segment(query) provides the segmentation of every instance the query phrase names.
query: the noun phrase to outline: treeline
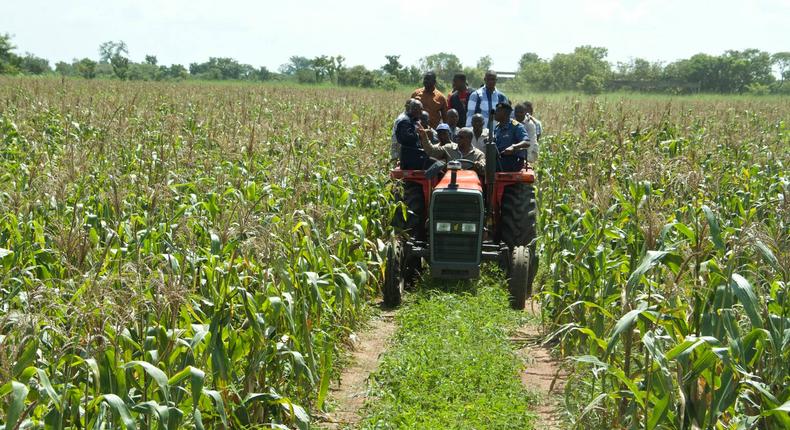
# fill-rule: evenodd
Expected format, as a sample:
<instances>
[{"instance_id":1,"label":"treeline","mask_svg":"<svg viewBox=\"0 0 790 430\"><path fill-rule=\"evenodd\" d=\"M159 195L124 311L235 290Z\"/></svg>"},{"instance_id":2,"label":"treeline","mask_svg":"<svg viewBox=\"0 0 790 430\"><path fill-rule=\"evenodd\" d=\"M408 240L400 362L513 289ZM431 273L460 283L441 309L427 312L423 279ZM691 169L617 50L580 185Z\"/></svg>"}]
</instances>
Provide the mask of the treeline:
<instances>
[{"instance_id":1,"label":"treeline","mask_svg":"<svg viewBox=\"0 0 790 430\"><path fill-rule=\"evenodd\" d=\"M327 83L337 85L370 88L396 89L403 86L420 86L425 70L436 71L439 89L447 91L454 74L461 72L466 74L472 87L481 85L484 72L492 67L491 56L482 56L474 66L464 65L456 55L442 52L424 57L415 65L402 65L399 55L384 55L385 63L379 69L369 69L362 65L346 66L344 56L292 57L275 72L263 67L255 67L227 57L212 57L206 62L189 64L188 68L179 64L159 65L155 55L146 55L142 63L134 63L128 57L128 47L123 41L102 43L99 47L97 59L85 58L56 63L53 68L46 59L28 53L21 55L15 54L10 35L0 35L0 74L56 74L90 79L105 78L128 80L181 80L185 79L265 81L280 80L311 84ZM523 53L514 79L501 80L499 86L509 91L581 91L592 94L608 91L627 91L681 94L689 93L790 94L790 52L769 53L755 49L740 51L730 50L720 55L700 54L667 64L639 58L614 64L607 60L608 50L602 47L582 46L569 53L559 53L544 59L533 53Z\"/></svg>"},{"instance_id":2,"label":"treeline","mask_svg":"<svg viewBox=\"0 0 790 430\"><path fill-rule=\"evenodd\" d=\"M756 94L789 93L790 89L784 82L790 78L790 52L782 52L773 54L755 49L741 51L729 50L721 55L698 54L691 57L667 64L638 58L625 63L610 64L606 59L608 53L606 48L584 46L576 48L572 53L555 54L551 59L542 59L535 54L527 53L521 57L516 82L536 90L545 91L579 90L591 93L622 90L645 92L696 93L751 93Z\"/></svg>"}]
</instances>

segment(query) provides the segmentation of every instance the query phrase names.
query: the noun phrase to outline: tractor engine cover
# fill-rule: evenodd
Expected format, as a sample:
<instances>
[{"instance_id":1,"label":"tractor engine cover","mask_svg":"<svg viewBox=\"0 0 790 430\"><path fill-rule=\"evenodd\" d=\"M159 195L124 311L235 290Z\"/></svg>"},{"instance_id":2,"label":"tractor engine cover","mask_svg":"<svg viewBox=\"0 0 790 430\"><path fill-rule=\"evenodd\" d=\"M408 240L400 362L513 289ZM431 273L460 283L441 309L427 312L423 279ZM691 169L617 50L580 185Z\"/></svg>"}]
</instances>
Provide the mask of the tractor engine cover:
<instances>
[{"instance_id":1,"label":"tractor engine cover","mask_svg":"<svg viewBox=\"0 0 790 430\"><path fill-rule=\"evenodd\" d=\"M429 211L430 256L431 274L437 278L461 279L478 277L480 269L484 214L485 210L481 183L476 173L469 170L457 170L455 184L451 180L451 172L447 173L432 192Z\"/></svg>"}]
</instances>

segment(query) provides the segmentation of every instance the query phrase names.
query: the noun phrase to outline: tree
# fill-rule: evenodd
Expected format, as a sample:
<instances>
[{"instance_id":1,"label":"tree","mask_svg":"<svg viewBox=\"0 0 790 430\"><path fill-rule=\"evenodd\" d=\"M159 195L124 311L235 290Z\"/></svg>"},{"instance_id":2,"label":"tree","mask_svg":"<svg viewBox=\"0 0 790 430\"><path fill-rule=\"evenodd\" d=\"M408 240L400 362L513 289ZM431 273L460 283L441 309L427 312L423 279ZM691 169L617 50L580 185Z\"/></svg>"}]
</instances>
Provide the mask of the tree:
<instances>
[{"instance_id":1,"label":"tree","mask_svg":"<svg viewBox=\"0 0 790 430\"><path fill-rule=\"evenodd\" d=\"M756 84L763 85L770 85L774 79L772 72L772 57L767 53L752 48L742 51L729 50L719 57L706 54L697 54L688 59L678 61L667 66L665 70L665 77L694 85L702 92L739 93L747 91L751 88L757 88Z\"/></svg>"},{"instance_id":2,"label":"tree","mask_svg":"<svg viewBox=\"0 0 790 430\"><path fill-rule=\"evenodd\" d=\"M542 77L550 82L544 82L546 89L557 90L568 90L581 89L587 76L599 77L601 81L605 82L611 73L611 68L609 64L605 59L607 52L607 48L587 46L576 47L573 53L565 54L556 54L549 63L550 69L548 75Z\"/></svg>"},{"instance_id":3,"label":"tree","mask_svg":"<svg viewBox=\"0 0 790 430\"><path fill-rule=\"evenodd\" d=\"M117 42L110 41L102 43L99 47L100 63L111 63L112 58L117 55L118 56L124 54L128 55L128 48L125 42L121 40Z\"/></svg>"},{"instance_id":4,"label":"tree","mask_svg":"<svg viewBox=\"0 0 790 430\"><path fill-rule=\"evenodd\" d=\"M261 66L256 73L256 78L261 81L267 81L272 79L273 77L273 73L268 70L265 66Z\"/></svg>"},{"instance_id":5,"label":"tree","mask_svg":"<svg viewBox=\"0 0 790 430\"><path fill-rule=\"evenodd\" d=\"M312 65L312 61L306 57L298 56L293 56L289 58L289 62L280 66L279 71L286 75L296 75L298 71L303 70L311 69Z\"/></svg>"},{"instance_id":6,"label":"tree","mask_svg":"<svg viewBox=\"0 0 790 430\"><path fill-rule=\"evenodd\" d=\"M95 78L96 74L96 67L97 63L89 58L84 58L76 63L76 69L80 76L87 79L91 79Z\"/></svg>"},{"instance_id":7,"label":"tree","mask_svg":"<svg viewBox=\"0 0 790 430\"><path fill-rule=\"evenodd\" d=\"M240 64L236 59L225 57L210 57L208 62L200 63L191 63L189 67L189 71L191 75L204 79L219 80L254 79L256 75L256 69L247 64Z\"/></svg>"},{"instance_id":8,"label":"tree","mask_svg":"<svg viewBox=\"0 0 790 430\"><path fill-rule=\"evenodd\" d=\"M532 65L537 64L544 61L535 53L527 52L522 55L519 61L519 71L523 71Z\"/></svg>"},{"instance_id":9,"label":"tree","mask_svg":"<svg viewBox=\"0 0 790 430\"><path fill-rule=\"evenodd\" d=\"M783 85L785 80L790 80L790 52L781 52L773 54L772 59L773 64L779 69L780 80L779 85L780 89Z\"/></svg>"},{"instance_id":10,"label":"tree","mask_svg":"<svg viewBox=\"0 0 790 430\"><path fill-rule=\"evenodd\" d=\"M165 66L160 66L160 73L164 76L170 79L181 80L186 79L189 74L188 70L181 64L173 64L169 67Z\"/></svg>"},{"instance_id":11,"label":"tree","mask_svg":"<svg viewBox=\"0 0 790 430\"><path fill-rule=\"evenodd\" d=\"M311 60L311 67L315 76L315 82L322 82L331 76L331 72L333 69L334 64L332 59L326 55L322 55Z\"/></svg>"},{"instance_id":12,"label":"tree","mask_svg":"<svg viewBox=\"0 0 790 430\"><path fill-rule=\"evenodd\" d=\"M579 84L580 89L587 94L599 94L603 91L604 87L604 81L601 76L591 75L587 75L582 78Z\"/></svg>"},{"instance_id":13,"label":"tree","mask_svg":"<svg viewBox=\"0 0 790 430\"><path fill-rule=\"evenodd\" d=\"M477 69L484 72L491 69L492 63L492 59L489 54L480 58L477 63L476 66Z\"/></svg>"},{"instance_id":14,"label":"tree","mask_svg":"<svg viewBox=\"0 0 790 430\"><path fill-rule=\"evenodd\" d=\"M720 57L720 66L721 90L724 92L734 92L741 93L747 91L753 84L768 85L772 83L774 79L772 72L772 59L770 54L756 49L748 49L743 51L727 50L724 55Z\"/></svg>"},{"instance_id":15,"label":"tree","mask_svg":"<svg viewBox=\"0 0 790 430\"><path fill-rule=\"evenodd\" d=\"M7 34L0 34L0 74L8 74L17 73L19 70L18 66L20 60L18 56L12 52L16 47L11 42L11 35Z\"/></svg>"},{"instance_id":16,"label":"tree","mask_svg":"<svg viewBox=\"0 0 790 430\"><path fill-rule=\"evenodd\" d=\"M362 65L358 65L353 67L343 69L338 76L338 84L346 86L355 86L369 88L381 86L383 82L383 76L381 76L374 71L369 70Z\"/></svg>"},{"instance_id":17,"label":"tree","mask_svg":"<svg viewBox=\"0 0 790 430\"><path fill-rule=\"evenodd\" d=\"M330 63L328 67L329 78L332 83L337 83L337 79L339 72L345 68L344 62L346 58L341 55L337 55L330 58Z\"/></svg>"},{"instance_id":18,"label":"tree","mask_svg":"<svg viewBox=\"0 0 790 430\"><path fill-rule=\"evenodd\" d=\"M148 64L156 66L158 62L157 57L154 55L146 55L145 58L145 63Z\"/></svg>"},{"instance_id":19,"label":"tree","mask_svg":"<svg viewBox=\"0 0 790 430\"><path fill-rule=\"evenodd\" d=\"M385 55L385 58L388 62L381 67L382 71L397 78L399 78L402 73L403 69L403 65L399 61L400 55Z\"/></svg>"},{"instance_id":20,"label":"tree","mask_svg":"<svg viewBox=\"0 0 790 430\"><path fill-rule=\"evenodd\" d=\"M114 73L119 79L124 80L127 78L130 64L129 59L117 53L111 57L110 62Z\"/></svg>"},{"instance_id":21,"label":"tree","mask_svg":"<svg viewBox=\"0 0 790 430\"><path fill-rule=\"evenodd\" d=\"M30 53L26 53L26 55L20 59L20 63L19 63L21 70L27 73L36 75L40 75L51 71L48 60L34 55Z\"/></svg>"},{"instance_id":22,"label":"tree","mask_svg":"<svg viewBox=\"0 0 790 430\"><path fill-rule=\"evenodd\" d=\"M72 76L77 73L74 64L77 64L76 58L72 64L63 61L55 63L55 72L63 76Z\"/></svg>"},{"instance_id":23,"label":"tree","mask_svg":"<svg viewBox=\"0 0 790 430\"><path fill-rule=\"evenodd\" d=\"M439 81L445 83L450 83L455 73L461 72L464 68L459 59L456 55L440 52L440 53L427 56L420 60L420 68L422 72L433 71L435 72Z\"/></svg>"}]
</instances>

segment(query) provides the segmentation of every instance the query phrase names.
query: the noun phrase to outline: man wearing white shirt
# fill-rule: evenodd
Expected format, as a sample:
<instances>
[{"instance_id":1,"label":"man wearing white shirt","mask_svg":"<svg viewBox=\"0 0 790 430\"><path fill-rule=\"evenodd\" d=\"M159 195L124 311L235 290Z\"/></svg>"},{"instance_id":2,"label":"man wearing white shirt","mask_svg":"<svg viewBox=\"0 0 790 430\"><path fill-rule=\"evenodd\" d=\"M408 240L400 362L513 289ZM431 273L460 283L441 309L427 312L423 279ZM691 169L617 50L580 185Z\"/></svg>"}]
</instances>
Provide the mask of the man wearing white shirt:
<instances>
[{"instance_id":1,"label":"man wearing white shirt","mask_svg":"<svg viewBox=\"0 0 790 430\"><path fill-rule=\"evenodd\" d=\"M490 129L493 124L488 124L489 116L494 111L497 104L502 103L509 103L508 98L496 88L497 77L496 72L489 70L484 76L485 85L472 93L469 97L467 109L467 124L471 123L472 117L476 114L481 114L484 119L484 123L485 127Z\"/></svg>"},{"instance_id":2,"label":"man wearing white shirt","mask_svg":"<svg viewBox=\"0 0 790 430\"><path fill-rule=\"evenodd\" d=\"M529 147L524 152L522 155L528 162L533 163L537 161L539 148L538 145L536 124L533 119L528 113L526 103L516 105L513 118L524 126L526 130L528 139L530 143Z\"/></svg>"},{"instance_id":3,"label":"man wearing white shirt","mask_svg":"<svg viewBox=\"0 0 790 430\"><path fill-rule=\"evenodd\" d=\"M472 129L473 129L472 144L475 148L485 153L485 146L488 139L489 130L484 127L485 120L481 114L474 114L471 119Z\"/></svg>"}]
</instances>

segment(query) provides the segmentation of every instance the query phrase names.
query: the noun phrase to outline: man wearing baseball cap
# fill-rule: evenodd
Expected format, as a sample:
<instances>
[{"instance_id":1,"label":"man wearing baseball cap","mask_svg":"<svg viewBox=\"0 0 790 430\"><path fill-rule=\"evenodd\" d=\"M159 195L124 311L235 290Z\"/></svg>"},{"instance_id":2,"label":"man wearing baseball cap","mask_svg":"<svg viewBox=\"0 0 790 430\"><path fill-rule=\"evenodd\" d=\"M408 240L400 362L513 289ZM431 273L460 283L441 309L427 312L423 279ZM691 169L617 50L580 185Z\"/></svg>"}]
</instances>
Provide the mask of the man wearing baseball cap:
<instances>
[{"instance_id":1,"label":"man wearing baseball cap","mask_svg":"<svg viewBox=\"0 0 790 430\"><path fill-rule=\"evenodd\" d=\"M440 123L436 128L437 135L440 145L444 145L452 142L451 130L448 124L444 123Z\"/></svg>"},{"instance_id":2,"label":"man wearing baseball cap","mask_svg":"<svg viewBox=\"0 0 790 430\"><path fill-rule=\"evenodd\" d=\"M527 149L530 145L525 127L514 119L509 118L513 108L508 102L501 102L496 105L495 114L494 114L497 124L494 131L494 140L500 155L497 165L497 171L518 171L522 169L524 165L524 155L522 149Z\"/></svg>"}]
</instances>

